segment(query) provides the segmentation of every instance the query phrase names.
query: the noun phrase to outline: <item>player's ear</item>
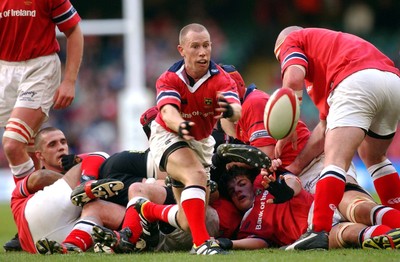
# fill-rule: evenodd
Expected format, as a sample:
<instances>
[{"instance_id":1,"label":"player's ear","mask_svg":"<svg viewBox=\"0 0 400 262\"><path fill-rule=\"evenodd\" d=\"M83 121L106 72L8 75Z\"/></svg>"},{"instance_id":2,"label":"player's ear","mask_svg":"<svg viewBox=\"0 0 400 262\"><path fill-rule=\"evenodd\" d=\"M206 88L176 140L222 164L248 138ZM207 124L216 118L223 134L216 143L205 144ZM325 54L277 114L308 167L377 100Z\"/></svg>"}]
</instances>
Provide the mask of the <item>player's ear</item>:
<instances>
[{"instance_id":1,"label":"player's ear","mask_svg":"<svg viewBox=\"0 0 400 262\"><path fill-rule=\"evenodd\" d=\"M180 45L178 45L177 48L178 51L183 58L184 56L184 48Z\"/></svg>"},{"instance_id":2,"label":"player's ear","mask_svg":"<svg viewBox=\"0 0 400 262\"><path fill-rule=\"evenodd\" d=\"M35 151L34 153L36 158L40 160L41 162L43 160L42 153L39 151Z\"/></svg>"}]
</instances>

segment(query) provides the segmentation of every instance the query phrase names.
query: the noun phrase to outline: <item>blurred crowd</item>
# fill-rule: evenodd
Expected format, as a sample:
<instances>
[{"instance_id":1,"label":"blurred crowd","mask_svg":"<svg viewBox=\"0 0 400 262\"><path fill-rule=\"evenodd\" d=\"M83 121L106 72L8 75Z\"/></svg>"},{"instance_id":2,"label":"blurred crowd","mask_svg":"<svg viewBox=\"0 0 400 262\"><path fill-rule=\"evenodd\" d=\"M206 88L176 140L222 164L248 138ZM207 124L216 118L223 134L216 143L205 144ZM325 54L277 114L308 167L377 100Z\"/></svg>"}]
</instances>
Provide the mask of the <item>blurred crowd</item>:
<instances>
[{"instance_id":1,"label":"blurred crowd","mask_svg":"<svg viewBox=\"0 0 400 262\"><path fill-rule=\"evenodd\" d=\"M247 84L255 82L259 89L271 92L280 86L278 63L273 58L273 46L277 35L282 28L294 24L306 27L324 27L356 34L372 42L399 65L400 27L397 13L400 7L400 1L394 0L366 1L348 0L257 0L249 1L211 0L200 1L196 0L143 0L144 18L144 29L146 88L154 94L155 79L174 62L180 59L179 54L176 49L179 30L183 25L193 22L200 22L209 29L213 45L213 60L218 63L233 64L242 74ZM72 152L105 151L111 154L120 150L118 143L118 94L125 87L124 70L123 36L85 36L85 51L75 100L70 108L60 111L52 111L47 125L55 126L63 130L69 141ZM102 1L71 1L83 19L94 19L121 18L123 5L121 1ZM318 121L318 115L306 97L301 117L312 128ZM390 150L389 154L400 159L400 136L396 135L396 144ZM8 167L7 162L0 148L0 167ZM64 60L65 43L60 39L61 48L60 57ZM255 80L249 72L258 72ZM264 60L264 65L254 62Z\"/></svg>"}]
</instances>

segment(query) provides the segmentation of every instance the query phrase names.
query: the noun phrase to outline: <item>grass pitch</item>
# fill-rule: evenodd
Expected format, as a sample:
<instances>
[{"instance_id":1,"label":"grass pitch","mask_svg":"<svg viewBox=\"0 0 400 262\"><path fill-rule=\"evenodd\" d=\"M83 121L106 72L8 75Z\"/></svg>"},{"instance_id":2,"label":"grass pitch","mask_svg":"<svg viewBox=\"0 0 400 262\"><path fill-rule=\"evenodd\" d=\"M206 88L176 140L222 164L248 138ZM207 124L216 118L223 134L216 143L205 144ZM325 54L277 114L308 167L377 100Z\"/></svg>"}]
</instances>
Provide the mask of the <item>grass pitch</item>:
<instances>
[{"instance_id":1,"label":"grass pitch","mask_svg":"<svg viewBox=\"0 0 400 262\"><path fill-rule=\"evenodd\" d=\"M13 221L11 211L8 203L0 203L0 242L1 246L0 255L0 261L27 261L31 262L40 261L49 261L53 262L70 261L89 261L108 262L133 260L143 262L152 261L173 262L189 260L192 261L212 261L247 262L254 261L258 262L265 261L273 261L286 262L291 261L300 262L305 261L309 262L316 261L329 261L374 262L381 261L385 262L400 261L400 250L375 250L347 249L324 251L301 251L287 252L277 249L268 249L249 251L231 251L229 255L207 256L208 257L191 255L187 252L157 253L125 254L123 255L110 255L90 253L61 255L53 255L45 256L37 254L33 255L25 252L4 252L2 245L14 236L17 231Z\"/></svg>"}]
</instances>

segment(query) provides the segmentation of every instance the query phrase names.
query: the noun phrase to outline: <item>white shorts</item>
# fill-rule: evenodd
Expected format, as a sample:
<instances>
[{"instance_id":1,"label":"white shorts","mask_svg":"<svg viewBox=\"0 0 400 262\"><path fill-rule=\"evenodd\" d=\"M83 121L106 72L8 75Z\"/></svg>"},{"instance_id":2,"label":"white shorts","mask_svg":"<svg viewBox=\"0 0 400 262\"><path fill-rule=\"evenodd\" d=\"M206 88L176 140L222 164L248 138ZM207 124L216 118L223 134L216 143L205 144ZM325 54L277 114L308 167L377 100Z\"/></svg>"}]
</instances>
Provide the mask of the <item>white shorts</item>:
<instances>
[{"instance_id":1,"label":"white shorts","mask_svg":"<svg viewBox=\"0 0 400 262\"><path fill-rule=\"evenodd\" d=\"M54 184L47 186L42 190L38 191L35 195L28 200L24 213L26 219L34 242L35 243L41 238L46 237L61 243L71 231L74 225L80 216L82 208L72 204L70 197L72 190L71 188L64 179L59 179Z\"/></svg>"},{"instance_id":2,"label":"white shorts","mask_svg":"<svg viewBox=\"0 0 400 262\"><path fill-rule=\"evenodd\" d=\"M214 138L211 135L207 138L203 139L199 141L195 140L187 141L182 138L180 138L177 134L167 131L160 125L155 121L153 121L151 126L150 149L156 165L161 171L166 171L161 169L160 169L160 165L161 159L165 151L170 147L178 142L186 142L189 146L197 155L200 161L204 167L208 167L212 164L211 159L213 154L215 142Z\"/></svg>"},{"instance_id":3,"label":"white shorts","mask_svg":"<svg viewBox=\"0 0 400 262\"><path fill-rule=\"evenodd\" d=\"M400 78L395 74L374 69L366 69L355 73L343 80L333 91L327 101L330 107L327 119L327 128L330 129L347 126L359 127L367 131L370 130L378 135L385 136L396 132L398 122L400 119Z\"/></svg>"},{"instance_id":4,"label":"white shorts","mask_svg":"<svg viewBox=\"0 0 400 262\"><path fill-rule=\"evenodd\" d=\"M53 97L61 81L61 66L60 59L56 53L51 55L37 58L21 62L11 62L0 60L0 126L5 127L13 109L18 107L34 109L41 108L47 119L49 114L49 110L53 104Z\"/></svg>"},{"instance_id":5,"label":"white shorts","mask_svg":"<svg viewBox=\"0 0 400 262\"><path fill-rule=\"evenodd\" d=\"M315 194L316 183L318 182L320 175L320 174L324 167L324 162L325 156L326 155L322 154L316 158L306 167L303 170L299 175L299 177L305 190L313 194ZM346 176L346 182L351 182L356 183L357 179L356 170L355 166L352 161L351 164Z\"/></svg>"}]
</instances>

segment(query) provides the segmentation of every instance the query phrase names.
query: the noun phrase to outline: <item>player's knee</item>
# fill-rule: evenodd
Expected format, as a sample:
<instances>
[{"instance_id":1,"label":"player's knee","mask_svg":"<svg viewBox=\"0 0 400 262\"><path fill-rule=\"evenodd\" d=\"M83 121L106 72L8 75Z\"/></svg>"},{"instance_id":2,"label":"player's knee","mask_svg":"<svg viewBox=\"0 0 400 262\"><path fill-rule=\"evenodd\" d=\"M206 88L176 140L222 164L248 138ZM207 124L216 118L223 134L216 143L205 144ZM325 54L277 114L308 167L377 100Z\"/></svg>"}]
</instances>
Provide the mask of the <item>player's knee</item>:
<instances>
[{"instance_id":1,"label":"player's knee","mask_svg":"<svg viewBox=\"0 0 400 262\"><path fill-rule=\"evenodd\" d=\"M202 185L206 185L209 178L204 168L200 168L200 169L190 171L190 176L188 176L188 179L192 180L194 180L190 183L184 185L193 184Z\"/></svg>"},{"instance_id":2,"label":"player's knee","mask_svg":"<svg viewBox=\"0 0 400 262\"><path fill-rule=\"evenodd\" d=\"M144 187L142 183L133 183L129 186L128 193L129 191L129 196L134 196L143 195L144 191Z\"/></svg>"},{"instance_id":3,"label":"player's knee","mask_svg":"<svg viewBox=\"0 0 400 262\"><path fill-rule=\"evenodd\" d=\"M371 199L367 197L360 197L362 196L354 198L352 202L348 204L345 214L347 219L352 222L357 223L362 223L366 225L371 225L370 213L372 208L372 207L376 206L376 203Z\"/></svg>"},{"instance_id":4,"label":"player's knee","mask_svg":"<svg viewBox=\"0 0 400 262\"><path fill-rule=\"evenodd\" d=\"M13 156L18 157L18 154L21 153L26 152L26 144L12 138L4 137L3 138L3 143L2 141L4 153L8 156Z\"/></svg>"},{"instance_id":5,"label":"player's knee","mask_svg":"<svg viewBox=\"0 0 400 262\"><path fill-rule=\"evenodd\" d=\"M384 154L380 153L376 150L359 150L358 153L360 158L367 167L382 163L383 162L387 159Z\"/></svg>"}]
</instances>

